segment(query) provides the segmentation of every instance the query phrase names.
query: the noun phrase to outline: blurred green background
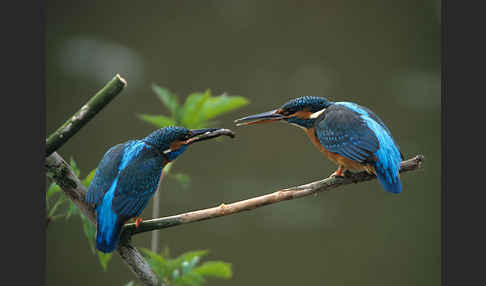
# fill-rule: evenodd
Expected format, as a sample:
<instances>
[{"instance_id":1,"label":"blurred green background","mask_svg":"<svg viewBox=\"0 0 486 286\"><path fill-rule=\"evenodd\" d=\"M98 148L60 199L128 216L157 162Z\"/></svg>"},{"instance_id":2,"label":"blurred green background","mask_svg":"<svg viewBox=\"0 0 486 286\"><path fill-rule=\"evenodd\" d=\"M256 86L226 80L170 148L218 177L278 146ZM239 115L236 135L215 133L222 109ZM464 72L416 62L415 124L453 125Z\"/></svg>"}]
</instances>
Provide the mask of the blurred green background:
<instances>
[{"instance_id":1,"label":"blurred green background","mask_svg":"<svg viewBox=\"0 0 486 286\"><path fill-rule=\"evenodd\" d=\"M173 171L188 173L192 179L191 189L184 189L175 180L164 180L160 208L164 216L236 201L324 178L337 168L319 153L300 129L282 124L235 127L231 121L242 116L275 108L292 98L306 95L325 96L334 101L352 101L373 109L388 124L406 159L420 153L427 159L422 170L402 175L403 193L396 195L384 192L377 181L347 186L332 192L285 202L230 216L164 230L160 234L161 246L168 246L174 256L192 249L210 249L208 258L232 262L234 274L232 280L209 280L211 285L440 285L440 1L76 1L47 1L46 6L46 129L49 135L118 72L128 81L128 87L97 116L58 151L64 158L74 157L85 176L99 161L109 147L132 138L143 138L155 128L135 117L135 113L168 114L151 89L152 82L167 88L184 99L189 93L209 89L216 95L223 93L247 97L252 103L219 119L219 126L234 129L238 138L204 142L194 146L178 159ZM104 273L84 236L80 220L76 217L66 222L61 220L50 224L47 230L47 285L122 285L135 277L116 254ZM135 246L150 248L150 233L134 237ZM144 211L144 218L150 218L152 205Z\"/></svg>"}]
</instances>

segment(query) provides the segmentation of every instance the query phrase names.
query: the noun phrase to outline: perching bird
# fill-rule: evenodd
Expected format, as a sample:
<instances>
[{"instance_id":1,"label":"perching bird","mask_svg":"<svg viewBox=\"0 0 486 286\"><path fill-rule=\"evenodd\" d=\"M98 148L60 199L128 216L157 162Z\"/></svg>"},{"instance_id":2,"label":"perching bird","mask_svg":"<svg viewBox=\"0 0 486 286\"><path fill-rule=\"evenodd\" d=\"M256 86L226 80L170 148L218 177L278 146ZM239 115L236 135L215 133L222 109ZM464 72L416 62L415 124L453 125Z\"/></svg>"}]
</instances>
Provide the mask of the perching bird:
<instances>
[{"instance_id":1,"label":"perching bird","mask_svg":"<svg viewBox=\"0 0 486 286\"><path fill-rule=\"evenodd\" d=\"M291 100L275 110L242 118L235 121L237 126L284 120L305 130L309 138L320 151L333 162L338 165L338 169L331 175L343 177L346 170L360 171L365 170L369 173L375 174L385 190L394 193L400 193L402 189L399 174L400 165L403 157L389 130L380 118L367 108L351 102L332 102L323 97L316 97L306 96Z\"/></svg>"},{"instance_id":2,"label":"perching bird","mask_svg":"<svg viewBox=\"0 0 486 286\"><path fill-rule=\"evenodd\" d=\"M207 129L191 130L181 127L167 127L156 130L142 140L131 140L114 146L106 152L98 166L85 198L86 202L94 205L97 219L96 249L106 253L112 252L117 246L123 224L132 218L139 217L152 196L157 188L163 167L169 162L174 160L185 151L190 144L223 135L234 137L232 130L211 128ZM142 219L138 218L136 222L137 228Z\"/></svg>"}]
</instances>

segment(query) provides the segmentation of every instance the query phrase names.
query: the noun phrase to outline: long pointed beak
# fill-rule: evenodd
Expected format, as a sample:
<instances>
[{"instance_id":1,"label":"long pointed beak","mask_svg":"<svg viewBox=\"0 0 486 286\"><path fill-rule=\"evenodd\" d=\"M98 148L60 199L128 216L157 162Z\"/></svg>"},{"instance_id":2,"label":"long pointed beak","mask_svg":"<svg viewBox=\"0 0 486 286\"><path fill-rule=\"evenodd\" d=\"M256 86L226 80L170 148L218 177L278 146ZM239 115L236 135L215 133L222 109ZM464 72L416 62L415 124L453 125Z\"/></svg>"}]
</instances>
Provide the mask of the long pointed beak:
<instances>
[{"instance_id":1,"label":"long pointed beak","mask_svg":"<svg viewBox=\"0 0 486 286\"><path fill-rule=\"evenodd\" d=\"M264 123L268 122L277 121L285 118L283 115L276 113L279 110L277 109L274 110L254 115L252 115L235 120L236 126L244 126L248 125Z\"/></svg>"},{"instance_id":2,"label":"long pointed beak","mask_svg":"<svg viewBox=\"0 0 486 286\"><path fill-rule=\"evenodd\" d=\"M207 129L199 129L191 130L192 134L190 138L184 142L187 144L192 144L192 143L206 140L224 135L224 136L228 136L232 138L236 137L235 136L234 132L229 129L209 128L205 128Z\"/></svg>"}]
</instances>

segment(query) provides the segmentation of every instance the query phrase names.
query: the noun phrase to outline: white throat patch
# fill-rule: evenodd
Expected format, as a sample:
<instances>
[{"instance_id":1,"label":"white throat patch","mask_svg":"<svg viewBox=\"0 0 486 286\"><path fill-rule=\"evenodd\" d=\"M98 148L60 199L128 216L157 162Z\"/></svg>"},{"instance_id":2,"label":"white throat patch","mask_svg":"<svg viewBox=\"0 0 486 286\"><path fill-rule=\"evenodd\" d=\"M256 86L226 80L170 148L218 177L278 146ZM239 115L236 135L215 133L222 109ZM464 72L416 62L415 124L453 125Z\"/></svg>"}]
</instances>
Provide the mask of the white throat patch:
<instances>
[{"instance_id":1,"label":"white throat patch","mask_svg":"<svg viewBox=\"0 0 486 286\"><path fill-rule=\"evenodd\" d=\"M310 117L311 119L315 119L321 115L326 109L327 108L324 108L321 110L311 114Z\"/></svg>"}]
</instances>

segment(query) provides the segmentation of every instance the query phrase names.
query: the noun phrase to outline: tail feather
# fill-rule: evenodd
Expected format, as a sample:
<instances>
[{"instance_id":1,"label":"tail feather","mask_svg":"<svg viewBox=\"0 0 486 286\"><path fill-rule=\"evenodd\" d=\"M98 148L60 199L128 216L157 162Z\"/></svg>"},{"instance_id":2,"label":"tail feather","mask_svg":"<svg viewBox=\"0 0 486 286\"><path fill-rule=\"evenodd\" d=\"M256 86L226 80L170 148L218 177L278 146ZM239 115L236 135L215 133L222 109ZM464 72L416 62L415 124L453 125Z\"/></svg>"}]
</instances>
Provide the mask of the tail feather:
<instances>
[{"instance_id":1,"label":"tail feather","mask_svg":"<svg viewBox=\"0 0 486 286\"><path fill-rule=\"evenodd\" d=\"M393 174L396 173L392 171L391 170L378 168L375 167L377 177L380 183L386 191L394 193L400 193L402 190L402 186L398 172L396 172L397 174Z\"/></svg>"},{"instance_id":2,"label":"tail feather","mask_svg":"<svg viewBox=\"0 0 486 286\"><path fill-rule=\"evenodd\" d=\"M111 200L112 202L113 192L108 192L105 196L101 204L96 207L97 221L96 248L104 253L108 253L114 251L117 245L120 238L121 229L123 225L124 220L119 217L113 210Z\"/></svg>"},{"instance_id":3,"label":"tail feather","mask_svg":"<svg viewBox=\"0 0 486 286\"><path fill-rule=\"evenodd\" d=\"M101 226L101 228L99 221L98 224L96 238L96 248L104 253L108 253L113 252L116 248L118 244L120 237L121 230L124 222L121 222L117 219L115 224L109 227L105 227Z\"/></svg>"}]
</instances>

